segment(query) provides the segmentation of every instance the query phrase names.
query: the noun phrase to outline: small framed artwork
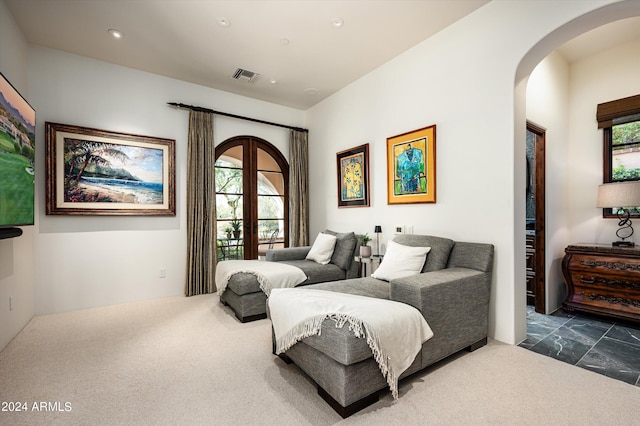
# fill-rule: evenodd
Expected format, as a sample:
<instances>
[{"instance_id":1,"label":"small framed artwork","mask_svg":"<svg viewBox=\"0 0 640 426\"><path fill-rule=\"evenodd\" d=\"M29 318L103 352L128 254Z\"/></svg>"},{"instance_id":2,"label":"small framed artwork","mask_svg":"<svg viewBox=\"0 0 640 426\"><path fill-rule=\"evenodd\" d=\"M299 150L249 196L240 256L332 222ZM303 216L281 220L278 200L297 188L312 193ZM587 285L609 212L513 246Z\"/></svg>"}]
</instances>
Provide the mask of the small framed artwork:
<instances>
[{"instance_id":1,"label":"small framed artwork","mask_svg":"<svg viewBox=\"0 0 640 426\"><path fill-rule=\"evenodd\" d=\"M387 139L387 178L388 204L436 203L436 175L435 164L436 125L423 128L388 138Z\"/></svg>"},{"instance_id":2,"label":"small framed artwork","mask_svg":"<svg viewBox=\"0 0 640 426\"><path fill-rule=\"evenodd\" d=\"M365 207L369 206L369 143L346 150L337 153L337 176L338 198L338 207Z\"/></svg>"},{"instance_id":3,"label":"small framed artwork","mask_svg":"<svg viewBox=\"0 0 640 426\"><path fill-rule=\"evenodd\" d=\"M90 128L45 122L46 152L46 215L140 215L175 216L175 140L114 132Z\"/></svg>"}]
</instances>

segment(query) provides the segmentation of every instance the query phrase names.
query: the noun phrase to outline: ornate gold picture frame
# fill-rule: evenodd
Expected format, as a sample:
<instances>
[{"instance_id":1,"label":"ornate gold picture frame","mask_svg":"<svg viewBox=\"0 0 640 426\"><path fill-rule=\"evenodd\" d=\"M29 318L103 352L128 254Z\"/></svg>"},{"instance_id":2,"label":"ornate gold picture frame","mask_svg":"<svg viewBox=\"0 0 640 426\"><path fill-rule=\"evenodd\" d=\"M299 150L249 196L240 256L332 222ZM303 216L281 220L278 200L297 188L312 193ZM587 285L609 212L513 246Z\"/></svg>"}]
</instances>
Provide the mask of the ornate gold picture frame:
<instances>
[{"instance_id":1,"label":"ornate gold picture frame","mask_svg":"<svg viewBox=\"0 0 640 426\"><path fill-rule=\"evenodd\" d=\"M388 204L431 203L436 203L436 163L435 159L436 125L427 127L387 138L387 178Z\"/></svg>"},{"instance_id":2,"label":"ornate gold picture frame","mask_svg":"<svg viewBox=\"0 0 640 426\"><path fill-rule=\"evenodd\" d=\"M46 215L142 215L175 216L175 140L114 132L90 128L47 122L45 126L46 136Z\"/></svg>"}]
</instances>

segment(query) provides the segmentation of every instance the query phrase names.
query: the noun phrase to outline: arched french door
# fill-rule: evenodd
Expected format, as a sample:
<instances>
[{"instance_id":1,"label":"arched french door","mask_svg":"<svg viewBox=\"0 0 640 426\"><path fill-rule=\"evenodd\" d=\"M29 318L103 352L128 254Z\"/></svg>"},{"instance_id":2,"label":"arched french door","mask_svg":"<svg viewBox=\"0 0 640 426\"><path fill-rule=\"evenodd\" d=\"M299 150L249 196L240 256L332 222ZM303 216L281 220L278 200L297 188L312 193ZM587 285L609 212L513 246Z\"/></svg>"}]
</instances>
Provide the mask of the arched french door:
<instances>
[{"instance_id":1,"label":"arched french door","mask_svg":"<svg viewBox=\"0 0 640 426\"><path fill-rule=\"evenodd\" d=\"M233 259L256 259L261 256L270 248L284 247L288 245L288 163L280 151L267 141L252 136L239 136L227 140L216 147L215 153L217 241L218 249L217 254L218 260Z\"/></svg>"}]
</instances>

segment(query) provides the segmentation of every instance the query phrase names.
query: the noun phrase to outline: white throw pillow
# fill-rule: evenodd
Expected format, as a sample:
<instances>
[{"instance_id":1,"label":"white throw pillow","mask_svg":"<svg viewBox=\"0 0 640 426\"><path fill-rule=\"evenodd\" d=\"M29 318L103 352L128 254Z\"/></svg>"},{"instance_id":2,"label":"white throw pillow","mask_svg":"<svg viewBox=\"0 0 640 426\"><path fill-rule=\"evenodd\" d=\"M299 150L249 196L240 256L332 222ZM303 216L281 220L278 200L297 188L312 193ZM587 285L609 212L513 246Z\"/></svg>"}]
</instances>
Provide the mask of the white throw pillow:
<instances>
[{"instance_id":1,"label":"white throw pillow","mask_svg":"<svg viewBox=\"0 0 640 426\"><path fill-rule=\"evenodd\" d=\"M319 233L314 242L309 252L306 257L307 260L311 260L321 264L325 265L329 263L332 257L335 247L337 239L336 236L328 234L323 233Z\"/></svg>"},{"instance_id":2,"label":"white throw pillow","mask_svg":"<svg viewBox=\"0 0 640 426\"><path fill-rule=\"evenodd\" d=\"M427 254L431 248L429 247L416 247L403 245L390 240L387 245L387 250L380 265L371 276L375 278L387 281L408 276L419 274L424 266Z\"/></svg>"}]
</instances>

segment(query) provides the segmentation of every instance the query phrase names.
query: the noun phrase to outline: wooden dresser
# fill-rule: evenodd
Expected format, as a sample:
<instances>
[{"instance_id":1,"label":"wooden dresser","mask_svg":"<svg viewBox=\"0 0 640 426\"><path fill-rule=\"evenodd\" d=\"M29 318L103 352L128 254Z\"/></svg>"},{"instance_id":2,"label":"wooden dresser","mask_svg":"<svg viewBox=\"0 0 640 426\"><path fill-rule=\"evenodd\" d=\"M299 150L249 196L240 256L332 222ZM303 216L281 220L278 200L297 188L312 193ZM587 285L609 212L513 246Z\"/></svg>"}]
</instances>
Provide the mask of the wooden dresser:
<instances>
[{"instance_id":1,"label":"wooden dresser","mask_svg":"<svg viewBox=\"0 0 640 426\"><path fill-rule=\"evenodd\" d=\"M608 245L584 244L569 245L566 249L562 265L563 272L568 288L568 293L563 306L569 311L577 310L622 319L640 322L640 248L625 248Z\"/></svg>"}]
</instances>

